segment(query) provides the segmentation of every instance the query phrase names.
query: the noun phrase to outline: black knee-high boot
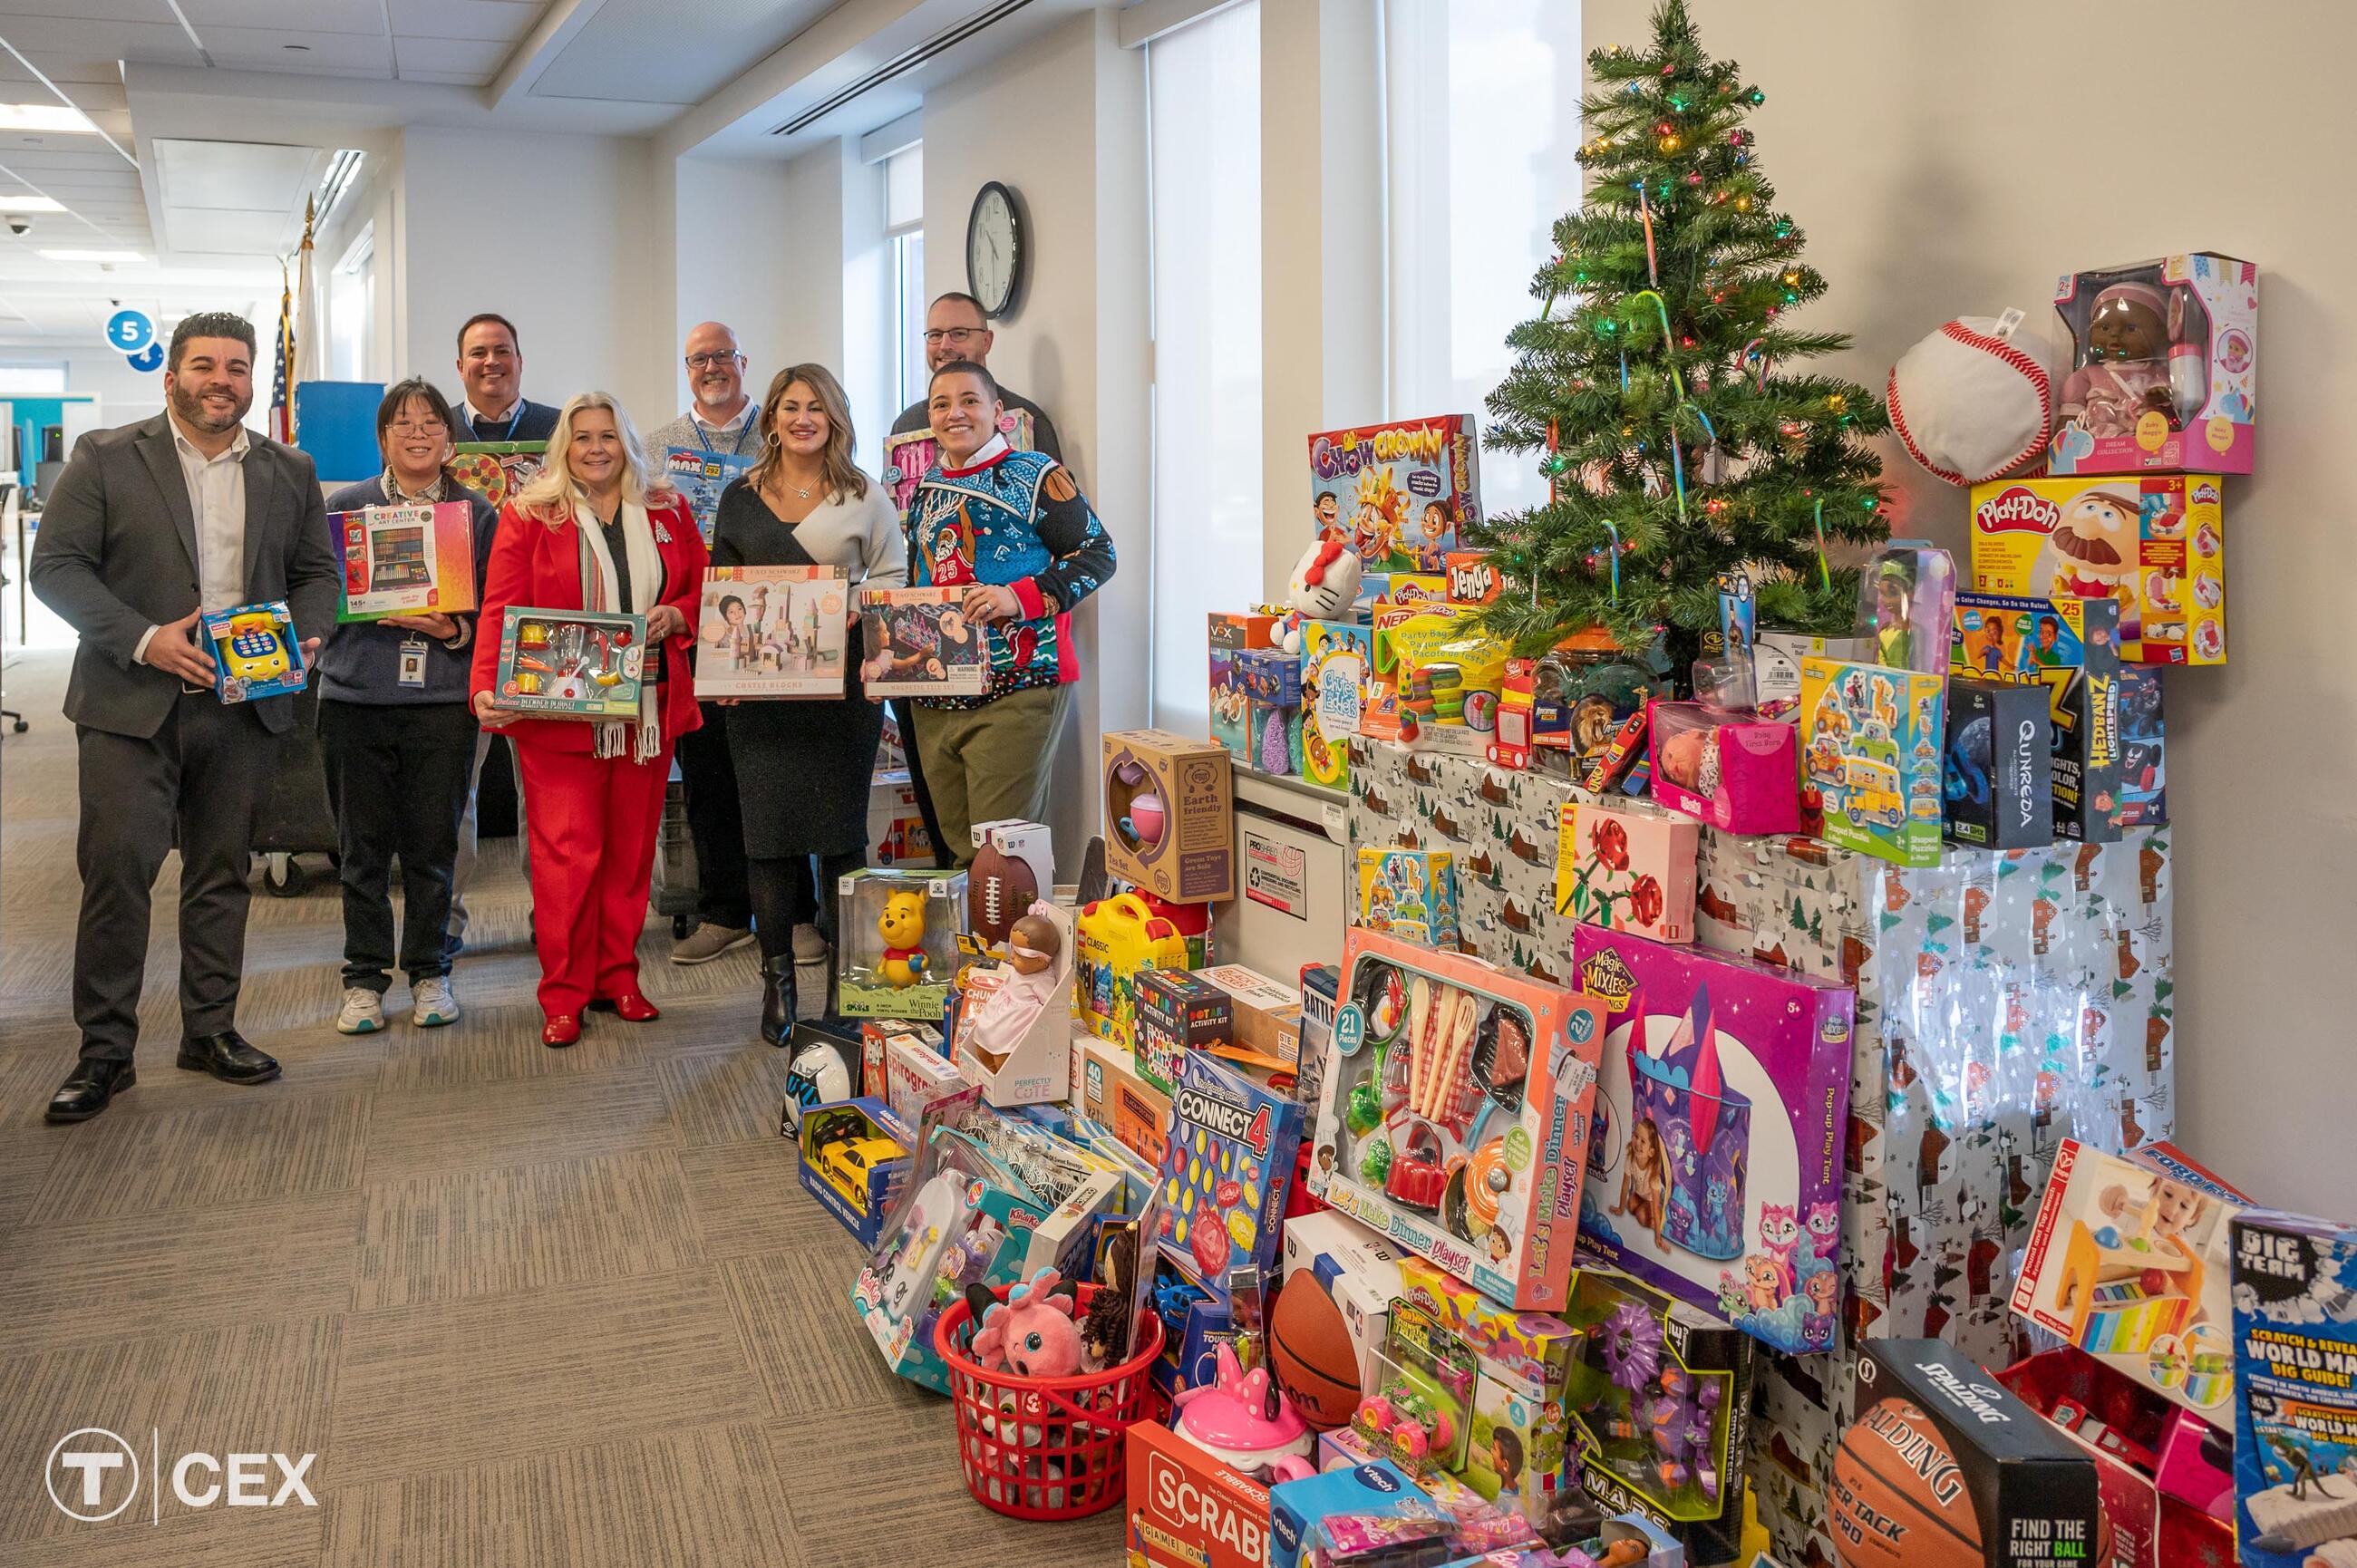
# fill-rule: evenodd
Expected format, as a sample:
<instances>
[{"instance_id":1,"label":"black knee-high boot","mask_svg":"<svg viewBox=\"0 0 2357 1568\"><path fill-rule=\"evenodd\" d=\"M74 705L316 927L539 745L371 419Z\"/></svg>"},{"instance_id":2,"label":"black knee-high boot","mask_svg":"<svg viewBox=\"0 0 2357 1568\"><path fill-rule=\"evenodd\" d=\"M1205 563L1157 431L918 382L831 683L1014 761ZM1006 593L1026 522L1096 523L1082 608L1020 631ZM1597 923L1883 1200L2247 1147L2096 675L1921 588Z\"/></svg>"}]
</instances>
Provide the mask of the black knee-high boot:
<instances>
[{"instance_id":1,"label":"black knee-high boot","mask_svg":"<svg viewBox=\"0 0 2357 1568\"><path fill-rule=\"evenodd\" d=\"M780 956L764 958L761 964L763 996L760 1029L764 1039L773 1047L784 1047L797 1022L796 970L790 951Z\"/></svg>"}]
</instances>

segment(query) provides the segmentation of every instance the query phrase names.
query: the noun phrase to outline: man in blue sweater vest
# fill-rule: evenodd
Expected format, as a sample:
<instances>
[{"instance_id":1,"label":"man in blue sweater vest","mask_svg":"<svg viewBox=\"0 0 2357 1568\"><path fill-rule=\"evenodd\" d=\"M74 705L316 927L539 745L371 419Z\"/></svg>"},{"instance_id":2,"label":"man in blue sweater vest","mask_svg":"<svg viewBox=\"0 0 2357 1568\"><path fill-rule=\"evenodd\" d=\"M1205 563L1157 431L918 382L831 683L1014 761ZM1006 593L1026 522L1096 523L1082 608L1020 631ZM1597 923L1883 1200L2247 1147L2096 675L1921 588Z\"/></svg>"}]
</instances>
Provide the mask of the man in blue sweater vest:
<instances>
[{"instance_id":1,"label":"man in blue sweater vest","mask_svg":"<svg viewBox=\"0 0 2357 1568\"><path fill-rule=\"evenodd\" d=\"M528 401L519 392L522 360L516 328L504 316L487 312L469 317L458 332L457 366L467 395L457 412L458 428L455 438L462 442L546 441L554 433L560 408Z\"/></svg>"}]
</instances>

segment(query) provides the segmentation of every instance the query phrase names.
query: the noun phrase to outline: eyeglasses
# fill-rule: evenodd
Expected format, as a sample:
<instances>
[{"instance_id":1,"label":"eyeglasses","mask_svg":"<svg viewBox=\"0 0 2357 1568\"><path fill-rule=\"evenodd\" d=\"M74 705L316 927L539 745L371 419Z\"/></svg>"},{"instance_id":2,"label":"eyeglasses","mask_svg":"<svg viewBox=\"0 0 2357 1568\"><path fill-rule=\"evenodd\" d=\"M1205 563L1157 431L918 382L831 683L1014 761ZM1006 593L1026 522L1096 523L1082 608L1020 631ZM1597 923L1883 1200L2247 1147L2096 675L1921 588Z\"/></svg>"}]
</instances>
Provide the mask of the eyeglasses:
<instances>
[{"instance_id":1,"label":"eyeglasses","mask_svg":"<svg viewBox=\"0 0 2357 1568\"><path fill-rule=\"evenodd\" d=\"M733 352L690 355L685 358L685 365L692 370L705 370L716 369L727 364L743 361L741 353Z\"/></svg>"},{"instance_id":2,"label":"eyeglasses","mask_svg":"<svg viewBox=\"0 0 2357 1568\"><path fill-rule=\"evenodd\" d=\"M986 329L977 328L956 328L952 329L929 329L923 335L923 340L929 346L938 346L945 342L962 345L981 335Z\"/></svg>"},{"instance_id":3,"label":"eyeglasses","mask_svg":"<svg viewBox=\"0 0 2357 1568\"><path fill-rule=\"evenodd\" d=\"M402 435L447 434L448 426L440 419L429 419L422 421L403 419L395 421L388 427L393 434Z\"/></svg>"}]
</instances>

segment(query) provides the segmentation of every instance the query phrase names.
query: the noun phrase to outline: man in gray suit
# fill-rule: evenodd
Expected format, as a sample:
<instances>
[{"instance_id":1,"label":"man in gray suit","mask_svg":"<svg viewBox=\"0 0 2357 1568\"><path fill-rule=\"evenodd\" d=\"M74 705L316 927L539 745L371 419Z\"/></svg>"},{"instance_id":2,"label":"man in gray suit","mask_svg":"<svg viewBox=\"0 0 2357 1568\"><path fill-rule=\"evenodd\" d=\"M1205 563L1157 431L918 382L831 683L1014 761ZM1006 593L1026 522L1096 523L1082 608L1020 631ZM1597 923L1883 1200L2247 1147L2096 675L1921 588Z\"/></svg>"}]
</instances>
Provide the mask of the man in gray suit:
<instances>
[{"instance_id":1,"label":"man in gray suit","mask_svg":"<svg viewBox=\"0 0 2357 1568\"><path fill-rule=\"evenodd\" d=\"M253 401L253 327L241 317L216 311L184 317L171 338L165 380L168 412L137 424L91 434L78 444L46 507L27 574L33 591L81 635L63 710L77 729L81 811L77 854L82 886L72 992L81 1058L48 1106L49 1122L87 1121L131 1084L154 880L176 839L180 854L180 1067L242 1085L276 1078L279 1064L241 1038L233 1025L243 958L252 837L293 705L287 695L227 705L214 693L214 662L199 629L201 612L285 598L308 658L337 610L339 576L312 458L296 449L249 434L242 422Z\"/></svg>"}]
</instances>

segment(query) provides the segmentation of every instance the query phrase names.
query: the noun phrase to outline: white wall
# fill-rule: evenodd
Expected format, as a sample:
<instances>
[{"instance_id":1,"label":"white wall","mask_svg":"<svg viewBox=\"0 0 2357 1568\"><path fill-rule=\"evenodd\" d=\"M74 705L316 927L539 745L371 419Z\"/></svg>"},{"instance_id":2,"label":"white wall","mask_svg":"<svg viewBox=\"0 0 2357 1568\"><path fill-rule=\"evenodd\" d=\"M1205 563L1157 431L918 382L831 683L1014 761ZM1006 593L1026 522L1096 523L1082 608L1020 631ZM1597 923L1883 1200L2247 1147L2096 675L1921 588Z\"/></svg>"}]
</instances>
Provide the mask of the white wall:
<instances>
[{"instance_id":1,"label":"white wall","mask_svg":"<svg viewBox=\"0 0 2357 1568\"><path fill-rule=\"evenodd\" d=\"M1112 536L1121 562L1114 580L1073 617L1083 676L1058 763L1052 818L1061 864L1073 865L1098 816L1097 738L1102 730L1141 725L1147 716L1147 638L1106 628L1147 627L1150 609L1148 398L1150 376L1143 55L1115 43L1112 11L1078 16L1037 42L929 92L923 113L928 294L964 289L963 228L976 190L994 178L1011 188L1022 207L1032 252L1017 311L996 327L990 370L1052 415L1067 458Z\"/></svg>"},{"instance_id":2,"label":"white wall","mask_svg":"<svg viewBox=\"0 0 2357 1568\"><path fill-rule=\"evenodd\" d=\"M2046 309L2059 273L2203 247L2256 261L2261 270L2264 370L2257 476L2226 482L2231 663L2167 675L2169 796L2174 829L2178 1142L2263 1201L2349 1210L2357 1111L2349 985L2357 940L2357 663L2343 652L2349 556L2347 431L2357 427L2357 386L2345 360L2357 316L2344 284L2357 243L2357 210L2309 188L2307 172L2347 160L2355 138L2345 108L2350 29L2343 10L2310 4L2241 7L2233 14L2233 57L2263 64L2264 92L2157 119L2146 174L2114 181L2086 127L2108 96L2090 90L2089 63L2115 54L2123 32L2195 58L2225 43L2221 12L2193 0L2106 0L2061 8L2035 0L1986 0L1971 6L1818 0L1799 27L1791 9L1705 0L1694 6L1709 52L1738 59L1767 99L1752 118L1760 161L1832 286L1807 322L1854 332L1857 349L1835 367L1878 388L1906 347L1954 314ZM1966 503L1892 447L1885 474L1907 491L1901 527L1963 552ZM1586 0L1589 45L1646 38L1646 0ZM2110 106L2134 113L2133 89Z\"/></svg>"},{"instance_id":3,"label":"white wall","mask_svg":"<svg viewBox=\"0 0 2357 1568\"><path fill-rule=\"evenodd\" d=\"M757 399L770 376L793 355L785 324L796 295L818 289L831 273L810 266L798 240L800 226L809 219L779 164L682 159L675 165L677 221L672 237L676 261L676 294L665 348L670 376L667 402L638 411L643 423L670 418L688 405L689 395L681 351L688 329L705 320L719 320L734 328L748 361L747 382Z\"/></svg>"},{"instance_id":4,"label":"white wall","mask_svg":"<svg viewBox=\"0 0 2357 1568\"><path fill-rule=\"evenodd\" d=\"M135 371L123 355L100 344L57 353L27 349L9 349L0 358L30 360L65 360L67 366L66 390L70 393L96 393L100 400L101 428L135 423L162 411L164 406L163 371ZM274 321L255 323L265 355L268 349L268 334L274 327ZM266 401L265 378L257 374L257 401Z\"/></svg>"},{"instance_id":5,"label":"white wall","mask_svg":"<svg viewBox=\"0 0 2357 1568\"><path fill-rule=\"evenodd\" d=\"M675 413L676 381L662 368L675 361L677 343L666 342L674 304L659 255L673 216L672 203L659 199L650 145L643 140L547 134L464 132L413 127L404 133L403 270L407 314L392 377L425 373L457 398L455 338L459 322L479 311L497 311L517 323L524 363L522 389L533 401L558 404L575 392L594 388L613 392L631 411L669 407Z\"/></svg>"}]
</instances>

